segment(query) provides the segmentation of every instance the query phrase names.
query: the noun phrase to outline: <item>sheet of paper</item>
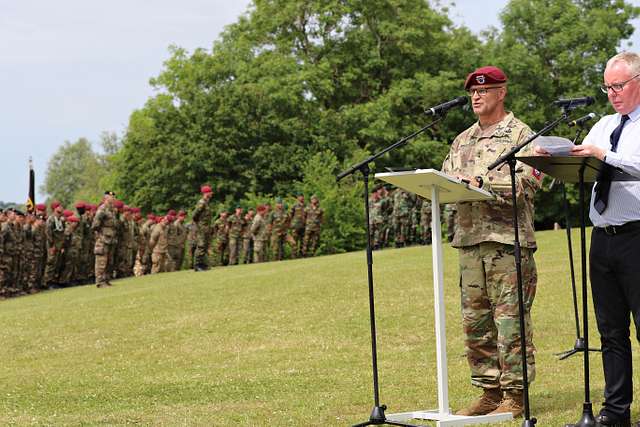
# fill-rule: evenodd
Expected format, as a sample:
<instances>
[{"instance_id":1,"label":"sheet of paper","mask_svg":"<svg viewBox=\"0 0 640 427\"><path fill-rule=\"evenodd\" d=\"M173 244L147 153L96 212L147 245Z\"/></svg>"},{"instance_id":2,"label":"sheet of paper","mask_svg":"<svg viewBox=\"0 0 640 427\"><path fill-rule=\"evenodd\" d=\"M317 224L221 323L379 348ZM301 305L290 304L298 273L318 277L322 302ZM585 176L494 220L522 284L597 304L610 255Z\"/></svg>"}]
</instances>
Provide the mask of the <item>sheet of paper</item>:
<instances>
[{"instance_id":1,"label":"sheet of paper","mask_svg":"<svg viewBox=\"0 0 640 427\"><path fill-rule=\"evenodd\" d=\"M542 148L548 152L553 156L566 156L570 154L571 150L574 146L571 140L562 137L552 136L543 136L536 139L533 144Z\"/></svg>"}]
</instances>

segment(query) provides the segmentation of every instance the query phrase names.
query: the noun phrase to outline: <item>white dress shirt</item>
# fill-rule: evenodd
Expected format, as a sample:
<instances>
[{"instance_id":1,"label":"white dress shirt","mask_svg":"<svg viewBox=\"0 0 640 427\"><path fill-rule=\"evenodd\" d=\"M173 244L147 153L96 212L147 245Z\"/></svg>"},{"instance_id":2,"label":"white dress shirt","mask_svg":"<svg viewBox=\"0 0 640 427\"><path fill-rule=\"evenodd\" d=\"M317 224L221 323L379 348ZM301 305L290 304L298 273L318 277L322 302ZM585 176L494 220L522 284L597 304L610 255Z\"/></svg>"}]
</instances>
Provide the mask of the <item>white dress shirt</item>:
<instances>
[{"instance_id":1,"label":"white dress shirt","mask_svg":"<svg viewBox=\"0 0 640 427\"><path fill-rule=\"evenodd\" d=\"M585 138L582 144L591 144L606 150L605 162L626 172L638 178L638 181L615 181L611 183L607 207L601 216L594 208L595 193L592 191L589 216L594 226L601 227L609 225L621 225L628 222L640 220L640 105L629 114L630 119L624 127L615 153L611 151L610 135L620 123L622 115L618 113L605 116L596 123Z\"/></svg>"}]
</instances>

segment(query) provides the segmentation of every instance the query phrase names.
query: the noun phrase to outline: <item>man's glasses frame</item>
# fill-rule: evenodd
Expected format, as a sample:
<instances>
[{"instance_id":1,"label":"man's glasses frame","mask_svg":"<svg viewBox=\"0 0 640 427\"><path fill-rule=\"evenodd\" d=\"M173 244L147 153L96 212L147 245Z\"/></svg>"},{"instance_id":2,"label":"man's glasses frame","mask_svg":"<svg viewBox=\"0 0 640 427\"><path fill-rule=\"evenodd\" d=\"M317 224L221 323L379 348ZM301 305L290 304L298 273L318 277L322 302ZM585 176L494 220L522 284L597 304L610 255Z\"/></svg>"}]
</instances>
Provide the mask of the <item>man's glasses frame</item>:
<instances>
[{"instance_id":1,"label":"man's glasses frame","mask_svg":"<svg viewBox=\"0 0 640 427\"><path fill-rule=\"evenodd\" d=\"M639 76L640 76L640 74L636 74L636 75L627 80L623 82L611 84L612 85L602 85L601 84L600 89L604 94L608 94L608 91L611 90L615 93L619 93L622 92L626 84L628 83Z\"/></svg>"},{"instance_id":2,"label":"man's glasses frame","mask_svg":"<svg viewBox=\"0 0 640 427\"><path fill-rule=\"evenodd\" d=\"M499 89L505 87L503 86L497 86L497 87L477 88L473 89L469 89L467 92L469 97L473 97L476 93L481 97L482 97L486 96L489 90L494 89Z\"/></svg>"}]
</instances>

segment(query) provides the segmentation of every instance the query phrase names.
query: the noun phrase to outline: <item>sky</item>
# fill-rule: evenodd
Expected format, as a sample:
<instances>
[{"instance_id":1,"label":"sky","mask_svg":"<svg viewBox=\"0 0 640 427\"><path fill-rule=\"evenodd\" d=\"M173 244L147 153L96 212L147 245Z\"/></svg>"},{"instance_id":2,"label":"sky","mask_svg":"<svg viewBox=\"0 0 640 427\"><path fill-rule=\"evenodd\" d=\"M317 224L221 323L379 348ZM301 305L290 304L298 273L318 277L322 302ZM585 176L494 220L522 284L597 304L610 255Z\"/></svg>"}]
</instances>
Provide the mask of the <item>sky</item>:
<instances>
[{"instance_id":1,"label":"sky","mask_svg":"<svg viewBox=\"0 0 640 427\"><path fill-rule=\"evenodd\" d=\"M97 147L100 135L105 131L123 134L132 111L141 107L154 92L148 81L160 73L169 56L168 47L175 44L190 51L200 47L208 49L224 28L245 12L251 0L155 0L147 2L116 0L101 2L74 0L43 1L39 0L0 0L0 85L1 91L0 115L0 201L24 203L27 194L29 157L33 157L37 189L42 184L48 161L65 141L73 142L82 137L89 139ZM450 14L455 23L466 26L476 33L490 25L499 27L498 14L508 0L457 0ZM640 46L640 34L633 34L634 47ZM640 0L631 2L640 6ZM35 199L43 199L39 193Z\"/></svg>"}]
</instances>

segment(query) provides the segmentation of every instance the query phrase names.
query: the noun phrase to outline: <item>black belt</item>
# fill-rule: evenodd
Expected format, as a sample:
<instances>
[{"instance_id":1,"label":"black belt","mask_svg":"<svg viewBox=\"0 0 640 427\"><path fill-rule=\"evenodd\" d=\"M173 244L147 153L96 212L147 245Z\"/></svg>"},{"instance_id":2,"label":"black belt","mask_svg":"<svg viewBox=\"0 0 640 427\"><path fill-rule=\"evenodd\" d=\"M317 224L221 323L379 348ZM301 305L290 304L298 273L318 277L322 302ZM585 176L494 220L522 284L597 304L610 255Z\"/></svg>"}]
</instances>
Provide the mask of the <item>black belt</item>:
<instances>
[{"instance_id":1,"label":"black belt","mask_svg":"<svg viewBox=\"0 0 640 427\"><path fill-rule=\"evenodd\" d=\"M608 235L614 235L621 234L632 231L636 230L640 230L640 221L633 221L620 225L612 225L601 227L596 227L596 229L604 232Z\"/></svg>"}]
</instances>

